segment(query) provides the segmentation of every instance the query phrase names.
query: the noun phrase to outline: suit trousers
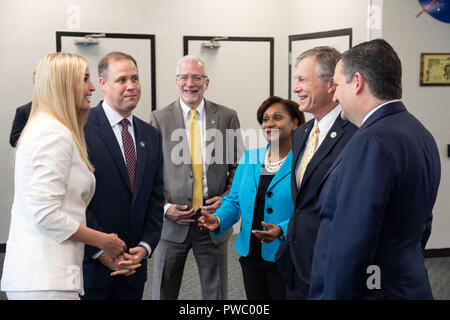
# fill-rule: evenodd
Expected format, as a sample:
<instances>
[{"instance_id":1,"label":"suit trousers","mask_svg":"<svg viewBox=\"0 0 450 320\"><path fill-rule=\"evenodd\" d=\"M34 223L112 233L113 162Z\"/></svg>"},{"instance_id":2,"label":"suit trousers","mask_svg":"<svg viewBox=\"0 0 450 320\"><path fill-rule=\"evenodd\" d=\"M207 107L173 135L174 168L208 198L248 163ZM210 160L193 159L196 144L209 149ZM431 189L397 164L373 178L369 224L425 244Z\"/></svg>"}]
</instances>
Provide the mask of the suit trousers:
<instances>
[{"instance_id":1,"label":"suit trousers","mask_svg":"<svg viewBox=\"0 0 450 320\"><path fill-rule=\"evenodd\" d=\"M81 300L142 300L143 296L144 289L144 285L133 288L128 285L125 279L126 276L121 275L115 276L113 281L107 286L103 288L84 288L85 294L84 296L81 296Z\"/></svg>"},{"instance_id":2,"label":"suit trousers","mask_svg":"<svg viewBox=\"0 0 450 320\"><path fill-rule=\"evenodd\" d=\"M254 261L250 261L244 257L240 257L239 261L241 265L246 295L248 300L286 300L286 289L281 275L276 268L275 263L265 261L259 263Z\"/></svg>"},{"instance_id":3,"label":"suit trousers","mask_svg":"<svg viewBox=\"0 0 450 320\"><path fill-rule=\"evenodd\" d=\"M196 223L191 223L186 240L182 243L177 243L161 239L155 251L153 280L152 289L152 296L153 300L177 300L180 290L186 259L191 248L198 267L203 300L222 300L227 299L227 283L228 279L227 270L228 240L216 245L211 239L210 232L200 230ZM194 270L185 270L189 273L194 272Z\"/></svg>"}]
</instances>

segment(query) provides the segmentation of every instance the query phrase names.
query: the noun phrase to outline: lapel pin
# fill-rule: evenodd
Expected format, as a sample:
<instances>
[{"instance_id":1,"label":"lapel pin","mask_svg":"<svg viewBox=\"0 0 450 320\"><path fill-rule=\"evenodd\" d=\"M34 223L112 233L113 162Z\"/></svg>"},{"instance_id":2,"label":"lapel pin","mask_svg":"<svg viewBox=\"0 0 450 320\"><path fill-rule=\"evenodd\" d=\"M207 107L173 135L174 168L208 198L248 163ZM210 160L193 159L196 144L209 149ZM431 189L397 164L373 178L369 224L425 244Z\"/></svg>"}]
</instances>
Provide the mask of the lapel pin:
<instances>
[{"instance_id":1,"label":"lapel pin","mask_svg":"<svg viewBox=\"0 0 450 320\"><path fill-rule=\"evenodd\" d=\"M332 132L330 135L331 138L335 138L337 135L337 133L336 132Z\"/></svg>"},{"instance_id":2,"label":"lapel pin","mask_svg":"<svg viewBox=\"0 0 450 320\"><path fill-rule=\"evenodd\" d=\"M210 120L210 124L213 125L217 122L214 120Z\"/></svg>"},{"instance_id":3,"label":"lapel pin","mask_svg":"<svg viewBox=\"0 0 450 320\"><path fill-rule=\"evenodd\" d=\"M146 142L142 141L140 143L141 148L145 148L145 143Z\"/></svg>"}]
</instances>

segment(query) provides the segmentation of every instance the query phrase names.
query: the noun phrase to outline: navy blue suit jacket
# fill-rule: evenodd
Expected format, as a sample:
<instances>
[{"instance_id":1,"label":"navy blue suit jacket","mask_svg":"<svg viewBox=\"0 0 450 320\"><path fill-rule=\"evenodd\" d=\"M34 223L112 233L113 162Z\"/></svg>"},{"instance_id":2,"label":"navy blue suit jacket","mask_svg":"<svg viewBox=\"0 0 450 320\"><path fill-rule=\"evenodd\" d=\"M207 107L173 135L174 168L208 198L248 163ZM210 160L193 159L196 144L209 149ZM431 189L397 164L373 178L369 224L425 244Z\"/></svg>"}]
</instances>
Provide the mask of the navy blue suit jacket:
<instances>
[{"instance_id":1,"label":"navy blue suit jacket","mask_svg":"<svg viewBox=\"0 0 450 320\"><path fill-rule=\"evenodd\" d=\"M423 251L431 231L432 209L434 205L440 180L440 160L436 143L432 136L415 117L409 113L401 102L392 102L379 109L366 120L335 161L325 179L318 202L321 222L314 253L310 290L310 299L432 299L432 294L424 262ZM380 271L378 275L372 270L368 270L368 266L377 266ZM380 289L372 287L377 283L376 279L376 275L380 281Z\"/></svg>"},{"instance_id":2,"label":"navy blue suit jacket","mask_svg":"<svg viewBox=\"0 0 450 320\"><path fill-rule=\"evenodd\" d=\"M130 185L125 162L117 140L100 102L96 107L91 109L85 129L85 135L89 158L95 169L94 173L96 178L96 191L87 209L87 225L97 230L108 233L116 233L126 244L128 248L136 247L142 240L150 245L153 253L158 243L161 233L164 201L163 186L163 161L161 139L159 132L151 126L134 116L133 121L137 154L136 176L134 193L131 193ZM89 288L102 288L111 283L113 279L110 275L111 271L107 268L97 259L91 259L100 249L86 245L83 268L84 278L84 287ZM147 278L147 262L145 258L140 268L132 275L125 278L129 286L134 287L142 286Z\"/></svg>"},{"instance_id":3,"label":"navy blue suit jacket","mask_svg":"<svg viewBox=\"0 0 450 320\"><path fill-rule=\"evenodd\" d=\"M17 108L16 111L11 130L10 137L10 144L12 147L16 147L17 142L28 120L31 110L32 102L30 102L26 104Z\"/></svg>"},{"instance_id":4,"label":"navy blue suit jacket","mask_svg":"<svg viewBox=\"0 0 450 320\"><path fill-rule=\"evenodd\" d=\"M324 140L317 150L307 166L300 188L297 187L295 171L296 166L301 159L301 152L305 149L307 140L314 125L314 118L297 129L294 134L292 148L293 155L291 181L291 192L295 207L288 225L286 242L282 243L276 255L277 266L286 282L288 299L306 299L308 295L309 283L314 246L320 222L316 202L321 181L337 156L356 131L357 127L338 116Z\"/></svg>"}]
</instances>

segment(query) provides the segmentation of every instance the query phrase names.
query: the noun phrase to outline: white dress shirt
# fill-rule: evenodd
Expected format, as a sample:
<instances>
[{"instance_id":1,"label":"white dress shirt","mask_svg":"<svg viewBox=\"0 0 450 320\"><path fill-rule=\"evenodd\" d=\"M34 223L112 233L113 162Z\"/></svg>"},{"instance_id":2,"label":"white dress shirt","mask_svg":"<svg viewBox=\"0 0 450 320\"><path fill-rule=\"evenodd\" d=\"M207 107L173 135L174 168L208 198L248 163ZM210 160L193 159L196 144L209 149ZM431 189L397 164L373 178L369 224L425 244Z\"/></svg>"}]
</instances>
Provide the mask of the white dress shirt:
<instances>
[{"instance_id":1,"label":"white dress shirt","mask_svg":"<svg viewBox=\"0 0 450 320\"><path fill-rule=\"evenodd\" d=\"M376 107L369 112L364 118L361 124L361 127L365 121L375 112L382 107L390 103L395 102L401 101L398 99L395 100L392 100L384 103Z\"/></svg>"},{"instance_id":2,"label":"white dress shirt","mask_svg":"<svg viewBox=\"0 0 450 320\"><path fill-rule=\"evenodd\" d=\"M104 100L102 104L103 109L107 118L111 125L113 131L119 144L124 160L125 162L125 156L122 139L122 125L119 123L125 118L116 111ZM134 129L133 120L133 116L132 114L127 118L129 122L128 130L133 140L133 145L136 152L136 147Z\"/></svg>"},{"instance_id":3,"label":"white dress shirt","mask_svg":"<svg viewBox=\"0 0 450 320\"><path fill-rule=\"evenodd\" d=\"M196 120L198 124L200 131L200 135L202 148L202 166L203 180L202 178L203 186L203 198L207 200L208 191L206 171L206 137L205 139L206 131L206 114L204 106L204 98L201 102L196 108L197 112L196 116ZM190 144L190 128L191 116L190 112L191 108L184 103L181 99L179 100L183 114L183 118L185 123L186 133L189 146ZM172 204L167 202L164 207L164 215L168 209Z\"/></svg>"},{"instance_id":4,"label":"white dress shirt","mask_svg":"<svg viewBox=\"0 0 450 320\"><path fill-rule=\"evenodd\" d=\"M324 116L319 122L315 119L313 129L316 124L319 128L319 132L318 143L316 147L316 151L317 151L327 135L332 126L341 112L341 106L337 105L334 109ZM297 162L295 170L297 185L298 185L300 175L301 167L303 160L305 147L300 156L301 161ZM312 129L305 144L307 146L311 135L313 131Z\"/></svg>"},{"instance_id":5,"label":"white dress shirt","mask_svg":"<svg viewBox=\"0 0 450 320\"><path fill-rule=\"evenodd\" d=\"M116 111L104 100L102 104L103 109L108 120L111 126L116 138L121 150L123 157L125 164L126 162L125 155L123 146L122 137L122 125L119 123L125 118ZM129 124L127 129L131 136L133 140L133 144L136 152L136 147L134 130L133 119L132 113L128 118ZM148 253L145 258L149 257L152 250L151 249L150 245L143 241L138 244L147 249ZM96 259L104 252L101 250L95 254L92 258Z\"/></svg>"}]
</instances>

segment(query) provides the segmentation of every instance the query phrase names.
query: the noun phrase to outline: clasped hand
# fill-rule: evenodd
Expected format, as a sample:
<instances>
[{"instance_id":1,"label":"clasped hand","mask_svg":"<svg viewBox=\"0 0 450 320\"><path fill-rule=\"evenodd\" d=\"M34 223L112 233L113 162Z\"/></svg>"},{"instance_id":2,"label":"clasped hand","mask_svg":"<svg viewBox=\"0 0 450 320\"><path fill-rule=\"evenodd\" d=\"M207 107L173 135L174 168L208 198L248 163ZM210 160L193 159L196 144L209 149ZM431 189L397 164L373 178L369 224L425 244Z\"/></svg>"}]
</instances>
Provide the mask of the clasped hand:
<instances>
[{"instance_id":1,"label":"clasped hand","mask_svg":"<svg viewBox=\"0 0 450 320\"><path fill-rule=\"evenodd\" d=\"M99 260L107 267L112 271L111 276L124 275L129 276L135 273L138 268L142 266L141 262L143 258L147 255L147 249L141 246L138 246L134 248L130 248L129 253L124 253L117 257L111 257L105 253L99 256Z\"/></svg>"},{"instance_id":2,"label":"clasped hand","mask_svg":"<svg viewBox=\"0 0 450 320\"><path fill-rule=\"evenodd\" d=\"M166 218L172 221L181 225L188 225L195 222L194 216L196 213L193 208L188 210L188 206L186 205L172 204L168 209L165 215ZM205 206L200 206L201 213L207 213L212 214L220 207L222 198L218 196L215 196L205 201Z\"/></svg>"}]
</instances>

